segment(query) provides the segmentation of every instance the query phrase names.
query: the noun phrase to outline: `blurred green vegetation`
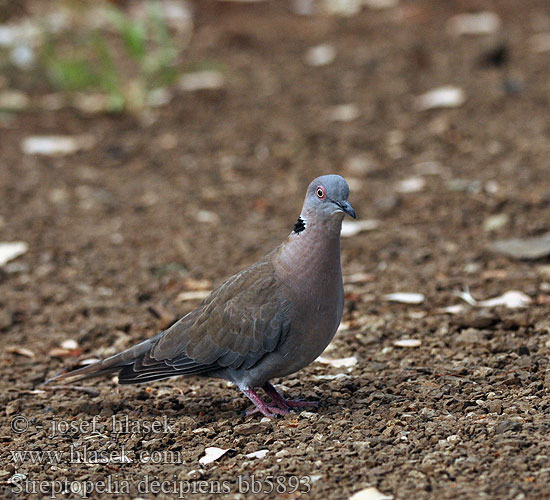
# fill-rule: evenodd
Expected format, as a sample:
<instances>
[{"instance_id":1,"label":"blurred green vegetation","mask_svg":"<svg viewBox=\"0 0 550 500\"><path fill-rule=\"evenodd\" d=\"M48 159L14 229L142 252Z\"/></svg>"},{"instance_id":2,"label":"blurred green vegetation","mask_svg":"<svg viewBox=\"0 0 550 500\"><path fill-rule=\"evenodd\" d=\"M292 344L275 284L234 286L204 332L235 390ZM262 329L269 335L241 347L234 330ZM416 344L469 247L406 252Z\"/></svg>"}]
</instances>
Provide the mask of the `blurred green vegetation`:
<instances>
[{"instance_id":1,"label":"blurred green vegetation","mask_svg":"<svg viewBox=\"0 0 550 500\"><path fill-rule=\"evenodd\" d=\"M178 54L176 43L168 27L159 2L151 1L146 4L146 16L142 19L131 18L125 11L107 3L102 9L107 25L101 28L94 28L83 32L74 30L61 36L49 36L40 52L40 63L51 85L58 90L66 91L97 92L104 94L107 100L107 111L117 112L146 106L147 95L152 90L172 84L179 73Z\"/></svg>"}]
</instances>

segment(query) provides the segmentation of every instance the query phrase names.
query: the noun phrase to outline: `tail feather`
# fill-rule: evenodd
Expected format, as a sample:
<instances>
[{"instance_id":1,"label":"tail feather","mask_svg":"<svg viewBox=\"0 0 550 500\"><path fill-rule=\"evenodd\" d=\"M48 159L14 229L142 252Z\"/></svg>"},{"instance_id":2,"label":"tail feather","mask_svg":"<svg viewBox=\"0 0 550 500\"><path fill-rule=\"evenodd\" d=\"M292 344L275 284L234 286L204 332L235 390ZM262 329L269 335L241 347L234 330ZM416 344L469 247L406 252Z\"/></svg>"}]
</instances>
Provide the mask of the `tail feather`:
<instances>
[{"instance_id":1,"label":"tail feather","mask_svg":"<svg viewBox=\"0 0 550 500\"><path fill-rule=\"evenodd\" d=\"M59 374L45 381L44 384L48 384L54 381L62 381L66 383L79 381L85 379L107 375L119 371L127 365L131 365L150 350L156 337L140 343L122 352L105 359L101 360L79 369L64 373Z\"/></svg>"}]
</instances>

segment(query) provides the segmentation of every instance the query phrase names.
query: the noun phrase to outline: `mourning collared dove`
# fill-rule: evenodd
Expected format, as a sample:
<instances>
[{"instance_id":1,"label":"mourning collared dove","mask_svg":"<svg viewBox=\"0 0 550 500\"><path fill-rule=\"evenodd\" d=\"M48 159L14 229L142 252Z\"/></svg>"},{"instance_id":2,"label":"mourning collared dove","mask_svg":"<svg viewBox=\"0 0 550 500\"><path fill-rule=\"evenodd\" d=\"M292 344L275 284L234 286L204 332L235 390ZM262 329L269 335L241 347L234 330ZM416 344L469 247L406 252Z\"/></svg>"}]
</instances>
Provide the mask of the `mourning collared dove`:
<instances>
[{"instance_id":1,"label":"mourning collared dove","mask_svg":"<svg viewBox=\"0 0 550 500\"><path fill-rule=\"evenodd\" d=\"M346 213L355 219L356 215L348 200L349 186L340 175L325 175L315 179L308 187L300 216L287 240L255 264L231 277L214 290L199 306L163 332L120 353L77 370L59 375L47 381L62 379L72 381L118 372L119 384L134 384L183 375L199 375L226 379L236 384L256 407L251 413L258 411L269 417L275 414L287 414L292 407L316 405L315 402L286 400L269 381L294 373L308 365L320 355L333 338L341 320L344 303L344 294L340 255L340 236L342 221ZM273 401L267 405L255 390L262 387Z\"/></svg>"}]
</instances>

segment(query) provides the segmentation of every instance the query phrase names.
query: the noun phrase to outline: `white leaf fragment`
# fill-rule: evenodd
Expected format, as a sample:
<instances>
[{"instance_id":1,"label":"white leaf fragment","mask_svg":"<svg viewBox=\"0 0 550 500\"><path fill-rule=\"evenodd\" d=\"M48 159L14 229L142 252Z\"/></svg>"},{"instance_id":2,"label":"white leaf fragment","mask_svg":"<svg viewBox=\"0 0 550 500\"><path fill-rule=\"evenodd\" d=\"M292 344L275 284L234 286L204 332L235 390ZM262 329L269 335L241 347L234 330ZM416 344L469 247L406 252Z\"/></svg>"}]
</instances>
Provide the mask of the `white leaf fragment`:
<instances>
[{"instance_id":1,"label":"white leaf fragment","mask_svg":"<svg viewBox=\"0 0 550 500\"><path fill-rule=\"evenodd\" d=\"M350 497L349 500L393 500L394 497L390 495L386 495L382 493L374 487L369 487L364 489L357 492Z\"/></svg>"},{"instance_id":2,"label":"white leaf fragment","mask_svg":"<svg viewBox=\"0 0 550 500\"><path fill-rule=\"evenodd\" d=\"M193 91L209 89L218 89L224 86L225 82L224 76L221 72L213 70L207 70L205 71L200 71L184 74L180 79L178 83L180 89L184 91Z\"/></svg>"},{"instance_id":3,"label":"white leaf fragment","mask_svg":"<svg viewBox=\"0 0 550 500\"><path fill-rule=\"evenodd\" d=\"M313 377L317 380L333 380L343 378L350 378L350 374L340 373L339 374L327 375L321 375Z\"/></svg>"},{"instance_id":4,"label":"white leaf fragment","mask_svg":"<svg viewBox=\"0 0 550 500\"><path fill-rule=\"evenodd\" d=\"M396 186L396 191L400 193L413 193L422 191L426 184L425 179L421 177L412 177L399 181Z\"/></svg>"},{"instance_id":5,"label":"white leaf fragment","mask_svg":"<svg viewBox=\"0 0 550 500\"><path fill-rule=\"evenodd\" d=\"M16 354L27 357L32 359L36 358L34 352L27 348L20 346L8 346L5 348L5 352Z\"/></svg>"},{"instance_id":6,"label":"white leaf fragment","mask_svg":"<svg viewBox=\"0 0 550 500\"><path fill-rule=\"evenodd\" d=\"M456 295L470 305L478 307L489 307L504 306L510 308L522 308L527 306L532 303L532 299L521 291L512 290L504 293L503 295L481 301L476 300L469 291L459 292Z\"/></svg>"},{"instance_id":7,"label":"white leaf fragment","mask_svg":"<svg viewBox=\"0 0 550 500\"><path fill-rule=\"evenodd\" d=\"M356 120L361 115L360 111L356 105L352 103L348 103L334 106L328 109L328 116L331 121L342 122L350 122Z\"/></svg>"},{"instance_id":8,"label":"white leaf fragment","mask_svg":"<svg viewBox=\"0 0 550 500\"><path fill-rule=\"evenodd\" d=\"M28 244L25 242L0 242L0 266L4 265L8 262L24 254L28 251Z\"/></svg>"},{"instance_id":9,"label":"white leaf fragment","mask_svg":"<svg viewBox=\"0 0 550 500\"><path fill-rule=\"evenodd\" d=\"M433 89L423 94L416 98L416 108L421 111L439 108L452 108L461 106L465 101L465 93L461 88L449 85Z\"/></svg>"},{"instance_id":10,"label":"white leaf fragment","mask_svg":"<svg viewBox=\"0 0 550 500\"><path fill-rule=\"evenodd\" d=\"M399 6L399 0L362 0L362 3L371 9L380 10L393 8Z\"/></svg>"},{"instance_id":11,"label":"white leaf fragment","mask_svg":"<svg viewBox=\"0 0 550 500\"><path fill-rule=\"evenodd\" d=\"M327 44L322 44L310 48L306 51L305 58L305 62L309 65L314 67L327 65L331 63L335 60L336 55L336 51L333 45Z\"/></svg>"},{"instance_id":12,"label":"white leaf fragment","mask_svg":"<svg viewBox=\"0 0 550 500\"><path fill-rule=\"evenodd\" d=\"M215 447L207 447L205 450L205 455L199 459L199 463L206 465L211 463L217 460L223 456L230 449L223 449Z\"/></svg>"},{"instance_id":13,"label":"white leaf fragment","mask_svg":"<svg viewBox=\"0 0 550 500\"><path fill-rule=\"evenodd\" d=\"M330 14L337 15L345 17L350 17L359 13L362 7L361 0L324 0L323 5L325 10Z\"/></svg>"},{"instance_id":14,"label":"white leaf fragment","mask_svg":"<svg viewBox=\"0 0 550 500\"><path fill-rule=\"evenodd\" d=\"M450 34L454 36L469 35L484 35L497 32L501 26L501 22L500 18L496 13L488 11L481 11L483 12L458 14L450 18L447 24L447 29Z\"/></svg>"},{"instance_id":15,"label":"white leaf fragment","mask_svg":"<svg viewBox=\"0 0 550 500\"><path fill-rule=\"evenodd\" d=\"M26 154L33 155L44 155L48 156L61 155L69 155L83 149L90 149L95 143L94 137L88 135L80 136L30 136L24 139L21 144L22 151Z\"/></svg>"},{"instance_id":16,"label":"white leaf fragment","mask_svg":"<svg viewBox=\"0 0 550 500\"><path fill-rule=\"evenodd\" d=\"M459 314L463 313L466 309L466 307L465 306L461 304L457 304L440 309L440 312L448 314Z\"/></svg>"},{"instance_id":17,"label":"white leaf fragment","mask_svg":"<svg viewBox=\"0 0 550 500\"><path fill-rule=\"evenodd\" d=\"M11 90L7 90L0 93L0 109L14 110L15 111L22 110L26 108L30 105L30 98L25 94L19 91Z\"/></svg>"},{"instance_id":18,"label":"white leaf fragment","mask_svg":"<svg viewBox=\"0 0 550 500\"><path fill-rule=\"evenodd\" d=\"M397 292L396 293L392 293L384 295L384 299L389 301L402 303L407 304L421 304L425 300L425 296L421 293Z\"/></svg>"},{"instance_id":19,"label":"white leaf fragment","mask_svg":"<svg viewBox=\"0 0 550 500\"><path fill-rule=\"evenodd\" d=\"M354 236L362 232L369 231L376 229L380 226L380 221L373 219L368 219L366 220L356 221L352 221L344 220L342 224L341 235L343 237L349 237Z\"/></svg>"},{"instance_id":20,"label":"white leaf fragment","mask_svg":"<svg viewBox=\"0 0 550 500\"><path fill-rule=\"evenodd\" d=\"M182 292L177 296L176 300L180 302L196 300L201 300L205 298L210 294L210 290L196 290L194 291L190 291Z\"/></svg>"},{"instance_id":21,"label":"white leaf fragment","mask_svg":"<svg viewBox=\"0 0 550 500\"><path fill-rule=\"evenodd\" d=\"M401 347L412 348L421 346L422 343L421 340L417 339L404 338L394 341L393 344L394 346Z\"/></svg>"},{"instance_id":22,"label":"white leaf fragment","mask_svg":"<svg viewBox=\"0 0 550 500\"><path fill-rule=\"evenodd\" d=\"M331 359L320 356L315 360L323 364L327 364L337 368L342 367L351 367L356 365L358 361L356 357L354 356L346 358L335 359Z\"/></svg>"},{"instance_id":23,"label":"white leaf fragment","mask_svg":"<svg viewBox=\"0 0 550 500\"><path fill-rule=\"evenodd\" d=\"M245 456L248 458L256 458L261 459L265 457L269 451L268 449L263 449L253 452L249 453Z\"/></svg>"}]
</instances>

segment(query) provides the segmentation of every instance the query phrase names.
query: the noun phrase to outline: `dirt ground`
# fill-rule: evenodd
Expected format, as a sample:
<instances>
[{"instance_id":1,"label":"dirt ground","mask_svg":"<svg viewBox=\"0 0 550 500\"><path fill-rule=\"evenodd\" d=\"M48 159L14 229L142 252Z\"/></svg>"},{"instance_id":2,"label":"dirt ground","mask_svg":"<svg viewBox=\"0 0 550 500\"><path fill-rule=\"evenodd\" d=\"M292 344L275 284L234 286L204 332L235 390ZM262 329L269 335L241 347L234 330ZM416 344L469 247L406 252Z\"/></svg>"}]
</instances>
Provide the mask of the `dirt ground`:
<instances>
[{"instance_id":1,"label":"dirt ground","mask_svg":"<svg viewBox=\"0 0 550 500\"><path fill-rule=\"evenodd\" d=\"M90 498L249 498L259 483L257 498L345 499L369 485L396 499L550 499L550 271L548 259L518 262L486 250L494 239L539 235L550 229L550 56L532 51L529 39L539 31L550 31L550 7L547 0L459 0L442 2L410 0L391 10L367 10L350 18L296 15L283 1L248 4L205 2L196 7L195 30L187 55L190 62L214 60L222 64L228 81L223 89L180 94L168 107L153 111L146 119L129 116L87 116L72 110L19 113L0 128L0 241L27 241L30 251L0 270L1 393L0 472L3 498L32 498L7 482L18 472L20 488L43 488L37 497L78 498L77 484L94 485ZM267 421L243 415L249 401L224 382L184 378L122 388L109 379L83 383L91 392L38 387L45 377L87 358L106 356L153 335L198 304L177 298L183 292L209 287L264 255L288 235L299 212L305 187L315 175L341 173L351 182L350 200L361 219L379 219L379 228L342 240L343 268L348 279L344 324L325 357L358 359L350 369L317 363L277 383L288 395L320 400L321 408ZM21 139L32 134L90 134L97 142L93 149L58 158L22 155ZM445 24L456 13L486 9L499 13L503 25L498 34L479 37L452 37ZM534 299L525 309L467 307L460 314L444 314L440 308L463 303L454 293L467 288L480 300L518 289ZM464 89L466 102L454 109L418 111L414 97L448 83ZM303 62L307 48L326 42L336 47L336 60L327 66L311 67ZM423 304L409 305L384 301L384 293L415 292L426 295ZM350 121L331 121L331 107L354 102L361 115ZM398 182L420 176L426 183L417 193L399 193ZM110 463L78 463L78 453L111 453ZM211 465L198 463L208 446L230 450ZM12 451L61 452L33 464L30 455L19 461ZM491 231L485 224L489 217L506 213L506 223ZM393 346L402 337L421 340L417 348ZM79 343L69 354L58 349L68 338ZM28 348L35 356L17 354L13 346ZM110 494L99 492L101 480L111 484ZM245 455L267 449L264 459ZM155 492L154 481L163 482L164 490ZM269 493L271 475L276 489Z\"/></svg>"}]
</instances>

